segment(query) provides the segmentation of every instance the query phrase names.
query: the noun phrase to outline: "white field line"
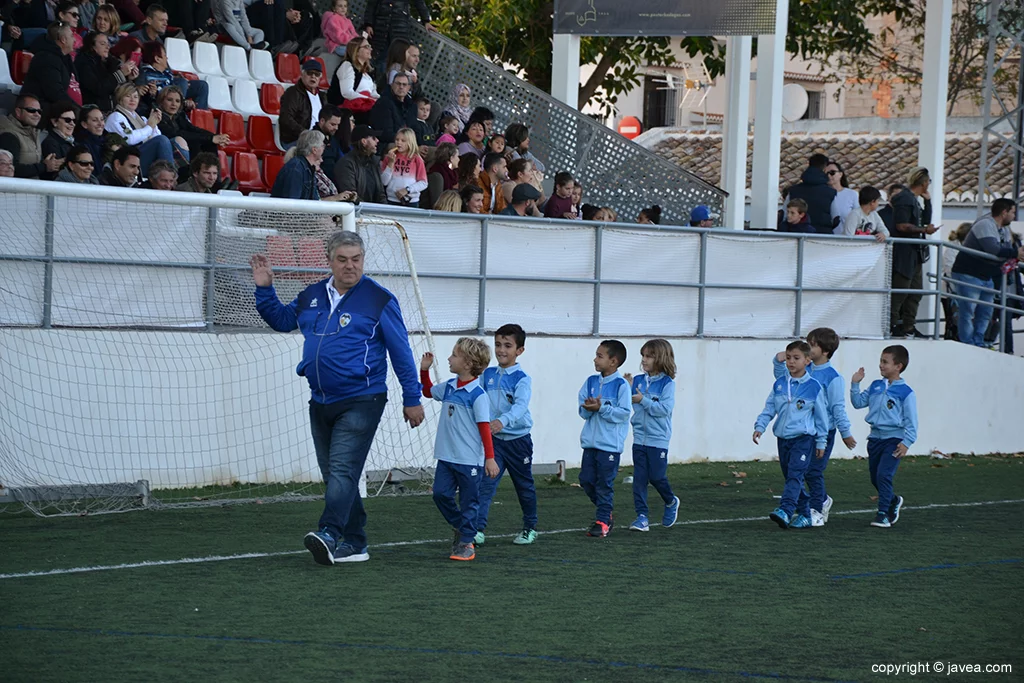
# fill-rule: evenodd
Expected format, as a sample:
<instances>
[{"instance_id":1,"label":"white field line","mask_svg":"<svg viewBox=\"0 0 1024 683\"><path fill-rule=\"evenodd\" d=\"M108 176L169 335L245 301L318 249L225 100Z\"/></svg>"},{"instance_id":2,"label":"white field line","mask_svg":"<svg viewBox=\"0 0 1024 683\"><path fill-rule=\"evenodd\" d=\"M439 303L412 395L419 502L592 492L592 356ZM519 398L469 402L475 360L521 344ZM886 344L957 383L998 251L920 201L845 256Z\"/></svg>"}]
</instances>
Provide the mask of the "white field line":
<instances>
[{"instance_id":1,"label":"white field line","mask_svg":"<svg viewBox=\"0 0 1024 683\"><path fill-rule=\"evenodd\" d=\"M234 560L264 558L304 554L307 550L295 550L260 553L246 553L230 555L219 555L171 560L146 561L113 565L98 565L16 573L0 574L0 580L73 574L104 571L178 565L196 564ZM906 510L927 510L1014 504L1024 503L1024 499L1007 499L1002 500L956 503L940 503L915 506L906 506ZM676 526L685 526L724 523L736 523L766 520L765 514L757 516L677 521ZM444 539L423 539L375 544L370 547L376 549L447 543L451 542L449 537ZM567 533L584 532L586 528L568 528L555 530L538 532L542 536ZM876 512L875 508L869 509L834 511L830 515L843 515L866 514ZM495 534L487 538L511 538L519 534ZM650 526L661 526L656 523Z\"/></svg>"}]
</instances>

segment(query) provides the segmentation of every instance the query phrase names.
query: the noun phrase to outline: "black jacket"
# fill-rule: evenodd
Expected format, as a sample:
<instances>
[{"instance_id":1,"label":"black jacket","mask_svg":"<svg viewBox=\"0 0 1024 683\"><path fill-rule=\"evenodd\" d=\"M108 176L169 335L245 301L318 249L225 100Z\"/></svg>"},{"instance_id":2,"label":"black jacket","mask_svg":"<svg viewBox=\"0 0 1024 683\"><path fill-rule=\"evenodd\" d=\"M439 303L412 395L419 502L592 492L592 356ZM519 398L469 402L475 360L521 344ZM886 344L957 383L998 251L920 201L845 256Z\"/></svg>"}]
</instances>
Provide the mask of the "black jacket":
<instances>
[{"instance_id":1,"label":"black jacket","mask_svg":"<svg viewBox=\"0 0 1024 683\"><path fill-rule=\"evenodd\" d=\"M808 217L816 232L820 234L833 234L833 228L831 214L831 204L836 196L836 191L829 186L826 174L820 169L809 167L803 172L800 183L790 188L789 199L801 199L808 203Z\"/></svg>"},{"instance_id":2,"label":"black jacket","mask_svg":"<svg viewBox=\"0 0 1024 683\"><path fill-rule=\"evenodd\" d=\"M377 203L382 204L386 203L386 196L380 173L380 160L376 155L367 156L359 154L357 150L352 150L338 161L334 168L334 181L339 193L351 190L356 191L361 202Z\"/></svg>"},{"instance_id":3,"label":"black jacket","mask_svg":"<svg viewBox=\"0 0 1024 683\"><path fill-rule=\"evenodd\" d=\"M368 0L363 17L363 26L359 29L361 33L367 27L373 27L373 36L370 41L375 56L384 55L393 40L402 39L412 42L410 25L413 21L410 12L410 0ZM427 3L423 0L415 0L417 13L423 24L430 23L430 15Z\"/></svg>"},{"instance_id":4,"label":"black jacket","mask_svg":"<svg viewBox=\"0 0 1024 683\"><path fill-rule=\"evenodd\" d=\"M382 148L394 142L397 131L405 126L414 129L417 121L417 105L408 95L404 101L399 101L389 89L374 105L369 113L370 127L380 131L379 142Z\"/></svg>"},{"instance_id":5,"label":"black jacket","mask_svg":"<svg viewBox=\"0 0 1024 683\"><path fill-rule=\"evenodd\" d=\"M172 140L176 137L180 136L186 141L193 156L201 151L217 153L217 146L211 141L214 134L205 129L195 126L182 109L172 117L164 113L158 128L163 135Z\"/></svg>"},{"instance_id":6,"label":"black jacket","mask_svg":"<svg viewBox=\"0 0 1024 683\"><path fill-rule=\"evenodd\" d=\"M51 131L41 143L42 154L44 159L52 153L56 159L66 159L69 152L76 142L68 141ZM59 172L47 172L45 171L40 174L40 179L45 180L54 180Z\"/></svg>"},{"instance_id":7,"label":"black jacket","mask_svg":"<svg viewBox=\"0 0 1024 683\"><path fill-rule=\"evenodd\" d=\"M94 53L87 53L83 51L78 54L74 62L77 77L81 87L83 104L93 104L97 106L105 113L112 111L114 107L113 98L113 93L117 86L127 81L120 70L120 61L114 57L108 57L105 61Z\"/></svg>"},{"instance_id":8,"label":"black jacket","mask_svg":"<svg viewBox=\"0 0 1024 683\"><path fill-rule=\"evenodd\" d=\"M926 240L922 233L912 234L902 233L895 227L900 224L912 224L920 228L930 224L932 210L930 200L926 199L922 210L916 196L909 188L904 188L890 198L893 226L890 234L894 237ZM893 272L901 275L906 278L912 278L919 269L928 256L928 248L925 244L920 245L900 243L893 245L892 258Z\"/></svg>"},{"instance_id":9,"label":"black jacket","mask_svg":"<svg viewBox=\"0 0 1024 683\"><path fill-rule=\"evenodd\" d=\"M21 90L23 94L32 94L38 98L44 109L43 116L44 121L49 118L48 106L57 102L69 100L68 91L74 68L70 55L64 55L58 46L45 37L33 43L33 56Z\"/></svg>"}]
</instances>

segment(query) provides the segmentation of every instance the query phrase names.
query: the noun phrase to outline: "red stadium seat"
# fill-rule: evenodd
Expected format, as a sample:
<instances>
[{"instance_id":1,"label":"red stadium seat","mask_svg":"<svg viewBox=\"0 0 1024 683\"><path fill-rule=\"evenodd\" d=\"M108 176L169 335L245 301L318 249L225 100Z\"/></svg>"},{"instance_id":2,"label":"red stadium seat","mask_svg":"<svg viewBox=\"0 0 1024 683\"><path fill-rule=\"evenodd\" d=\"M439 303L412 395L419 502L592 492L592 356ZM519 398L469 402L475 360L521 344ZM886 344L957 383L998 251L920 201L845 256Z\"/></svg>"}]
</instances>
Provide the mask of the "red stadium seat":
<instances>
[{"instance_id":1,"label":"red stadium seat","mask_svg":"<svg viewBox=\"0 0 1024 683\"><path fill-rule=\"evenodd\" d=\"M297 55L286 53L279 53L276 57L275 62L277 79L283 83L295 84L299 79L300 75L300 65Z\"/></svg>"},{"instance_id":2,"label":"red stadium seat","mask_svg":"<svg viewBox=\"0 0 1024 683\"><path fill-rule=\"evenodd\" d=\"M315 60L320 63L321 67L321 75L319 83L319 89L326 92L329 89L330 83L327 76L327 72L325 63L323 59L319 57L314 57Z\"/></svg>"},{"instance_id":3,"label":"red stadium seat","mask_svg":"<svg viewBox=\"0 0 1024 683\"><path fill-rule=\"evenodd\" d=\"M278 84L272 83L262 83L260 90L260 103L261 107L268 115L280 115L280 101L284 91L284 87Z\"/></svg>"},{"instance_id":4,"label":"red stadium seat","mask_svg":"<svg viewBox=\"0 0 1024 683\"><path fill-rule=\"evenodd\" d=\"M269 117L253 115L249 118L246 137L250 150L254 152L258 158L262 158L269 154L280 154L281 150L276 146L273 124Z\"/></svg>"},{"instance_id":5,"label":"red stadium seat","mask_svg":"<svg viewBox=\"0 0 1024 683\"><path fill-rule=\"evenodd\" d=\"M229 136L229 142L224 147L224 151L228 153L249 151L249 147L247 143L246 136L245 122L241 114L233 112L224 112L221 116L219 122L219 133Z\"/></svg>"},{"instance_id":6,"label":"red stadium seat","mask_svg":"<svg viewBox=\"0 0 1024 683\"><path fill-rule=\"evenodd\" d=\"M231 180L232 176L228 156L224 151L219 149L218 154L220 169L220 174L221 180L225 182Z\"/></svg>"},{"instance_id":7,"label":"red stadium seat","mask_svg":"<svg viewBox=\"0 0 1024 683\"><path fill-rule=\"evenodd\" d=\"M266 187L272 189L277 176L284 163L284 155L276 154L269 154L264 157L263 162L263 180Z\"/></svg>"},{"instance_id":8,"label":"red stadium seat","mask_svg":"<svg viewBox=\"0 0 1024 683\"><path fill-rule=\"evenodd\" d=\"M213 112L209 110L195 109L190 114L190 122L197 127L204 129L212 133L216 133L216 125Z\"/></svg>"},{"instance_id":9,"label":"red stadium seat","mask_svg":"<svg viewBox=\"0 0 1024 683\"><path fill-rule=\"evenodd\" d=\"M294 248L291 237L285 235L281 236L267 236L267 256L270 263L273 268L282 269L294 269L298 265Z\"/></svg>"},{"instance_id":10,"label":"red stadium seat","mask_svg":"<svg viewBox=\"0 0 1024 683\"><path fill-rule=\"evenodd\" d=\"M235 152L233 159L233 174L235 179L239 184L239 190L246 194L250 192L266 192L268 189L263 182L260 175L259 162L254 154L247 152Z\"/></svg>"},{"instance_id":11,"label":"red stadium seat","mask_svg":"<svg viewBox=\"0 0 1024 683\"><path fill-rule=\"evenodd\" d=\"M12 73L12 77L15 83L19 85L23 85L25 77L29 69L30 63L34 54L27 51L16 51L13 56Z\"/></svg>"}]
</instances>

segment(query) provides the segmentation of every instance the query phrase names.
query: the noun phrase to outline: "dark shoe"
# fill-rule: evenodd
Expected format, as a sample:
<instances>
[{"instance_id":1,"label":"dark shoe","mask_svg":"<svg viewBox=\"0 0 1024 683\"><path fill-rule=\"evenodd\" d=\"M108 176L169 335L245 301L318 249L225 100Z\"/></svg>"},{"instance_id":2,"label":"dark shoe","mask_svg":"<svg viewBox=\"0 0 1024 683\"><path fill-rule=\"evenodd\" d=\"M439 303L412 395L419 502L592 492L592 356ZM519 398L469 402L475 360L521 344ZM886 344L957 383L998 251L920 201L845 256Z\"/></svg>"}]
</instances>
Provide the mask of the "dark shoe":
<instances>
[{"instance_id":1,"label":"dark shoe","mask_svg":"<svg viewBox=\"0 0 1024 683\"><path fill-rule=\"evenodd\" d=\"M356 562L362 562L370 560L367 547L357 548L347 543L342 543L337 545L333 555L333 560L334 564Z\"/></svg>"},{"instance_id":2,"label":"dark shoe","mask_svg":"<svg viewBox=\"0 0 1024 683\"><path fill-rule=\"evenodd\" d=\"M894 525L899 520L900 512L905 502L903 496L895 496L890 505L888 516L890 525Z\"/></svg>"},{"instance_id":3,"label":"dark shoe","mask_svg":"<svg viewBox=\"0 0 1024 683\"><path fill-rule=\"evenodd\" d=\"M611 529L610 525L600 521L596 520L586 534L590 537L606 537L609 533Z\"/></svg>"},{"instance_id":4,"label":"dark shoe","mask_svg":"<svg viewBox=\"0 0 1024 683\"><path fill-rule=\"evenodd\" d=\"M307 533L304 539L304 546L312 555L315 562L322 565L331 566L334 564L334 553L336 549L336 541L326 528L319 531Z\"/></svg>"},{"instance_id":5,"label":"dark shoe","mask_svg":"<svg viewBox=\"0 0 1024 683\"><path fill-rule=\"evenodd\" d=\"M458 543L451 553L450 558L451 560L462 561L470 561L475 559L475 548L473 543Z\"/></svg>"},{"instance_id":6,"label":"dark shoe","mask_svg":"<svg viewBox=\"0 0 1024 683\"><path fill-rule=\"evenodd\" d=\"M930 336L922 333L915 327L910 332L905 335L910 338L927 339L931 338Z\"/></svg>"},{"instance_id":7,"label":"dark shoe","mask_svg":"<svg viewBox=\"0 0 1024 683\"><path fill-rule=\"evenodd\" d=\"M869 524L872 526L882 528L887 528L892 527L887 514L882 512L878 512L874 520Z\"/></svg>"}]
</instances>

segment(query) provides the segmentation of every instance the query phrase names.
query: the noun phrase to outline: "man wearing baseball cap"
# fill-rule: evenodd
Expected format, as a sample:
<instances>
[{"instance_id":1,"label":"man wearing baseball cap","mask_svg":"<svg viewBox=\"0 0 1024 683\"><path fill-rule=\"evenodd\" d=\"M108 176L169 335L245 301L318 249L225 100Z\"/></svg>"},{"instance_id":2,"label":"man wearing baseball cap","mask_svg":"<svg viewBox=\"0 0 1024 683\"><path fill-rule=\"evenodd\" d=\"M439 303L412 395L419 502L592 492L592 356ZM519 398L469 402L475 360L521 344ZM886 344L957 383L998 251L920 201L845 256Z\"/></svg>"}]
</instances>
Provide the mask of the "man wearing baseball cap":
<instances>
[{"instance_id":1,"label":"man wearing baseball cap","mask_svg":"<svg viewBox=\"0 0 1024 683\"><path fill-rule=\"evenodd\" d=\"M333 178L339 192L354 191L358 196L358 201L382 204L386 203L386 195L380 173L380 158L376 155L380 132L365 125L357 125L353 130L351 136L352 150L337 162L333 170Z\"/></svg>"},{"instance_id":2,"label":"man wearing baseball cap","mask_svg":"<svg viewBox=\"0 0 1024 683\"><path fill-rule=\"evenodd\" d=\"M706 228L714 226L714 222L713 217L708 207L704 205L698 205L690 212L690 227L702 227Z\"/></svg>"},{"instance_id":3,"label":"man wearing baseball cap","mask_svg":"<svg viewBox=\"0 0 1024 683\"><path fill-rule=\"evenodd\" d=\"M497 215L522 216L532 215L535 202L541 198L541 193L533 186L527 183L517 185L513 190L511 203Z\"/></svg>"},{"instance_id":4,"label":"man wearing baseball cap","mask_svg":"<svg viewBox=\"0 0 1024 683\"><path fill-rule=\"evenodd\" d=\"M279 132L281 143L287 148L293 146L301 132L312 129L318 120L319 113L324 104L323 96L319 91L319 83L323 73L323 67L318 60L310 58L303 63L299 82L288 88L282 96L280 105Z\"/></svg>"}]
</instances>

